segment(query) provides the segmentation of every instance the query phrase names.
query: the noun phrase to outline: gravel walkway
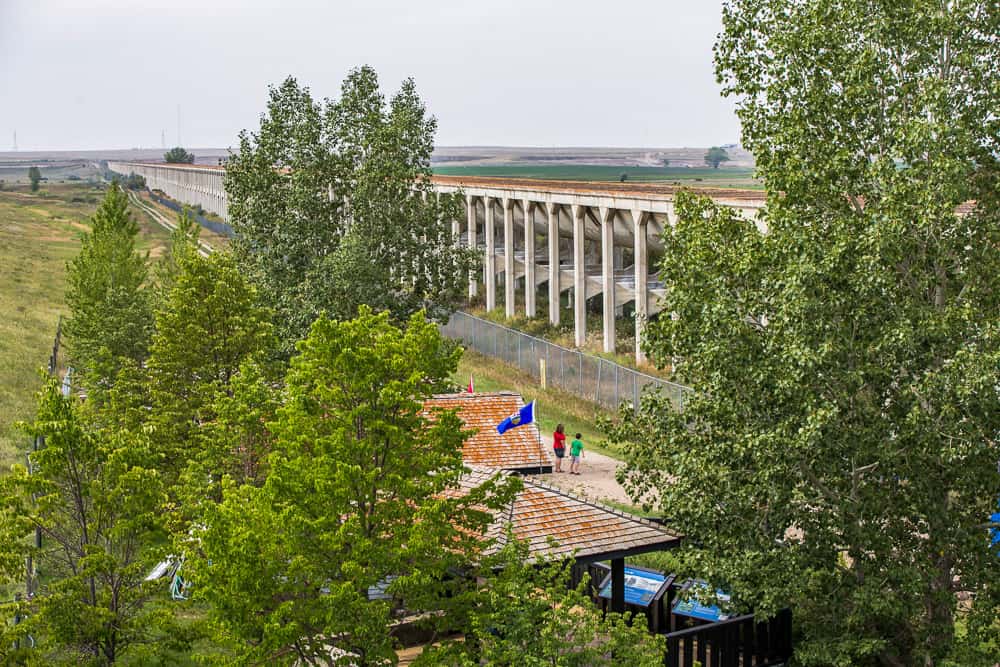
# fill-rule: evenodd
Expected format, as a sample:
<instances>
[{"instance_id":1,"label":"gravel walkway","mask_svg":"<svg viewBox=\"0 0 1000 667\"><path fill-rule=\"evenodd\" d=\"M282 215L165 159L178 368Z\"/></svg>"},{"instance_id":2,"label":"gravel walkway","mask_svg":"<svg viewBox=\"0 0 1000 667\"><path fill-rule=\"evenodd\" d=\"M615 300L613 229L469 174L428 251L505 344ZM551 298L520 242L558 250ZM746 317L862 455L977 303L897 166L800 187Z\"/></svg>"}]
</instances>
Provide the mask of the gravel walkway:
<instances>
[{"instance_id":1,"label":"gravel walkway","mask_svg":"<svg viewBox=\"0 0 1000 667\"><path fill-rule=\"evenodd\" d=\"M619 503L632 504L632 502L615 478L615 471L623 462L595 452L585 451L580 464L580 475L569 475L569 457L563 458L563 472L536 476L545 482L569 492L594 500L611 500Z\"/></svg>"}]
</instances>

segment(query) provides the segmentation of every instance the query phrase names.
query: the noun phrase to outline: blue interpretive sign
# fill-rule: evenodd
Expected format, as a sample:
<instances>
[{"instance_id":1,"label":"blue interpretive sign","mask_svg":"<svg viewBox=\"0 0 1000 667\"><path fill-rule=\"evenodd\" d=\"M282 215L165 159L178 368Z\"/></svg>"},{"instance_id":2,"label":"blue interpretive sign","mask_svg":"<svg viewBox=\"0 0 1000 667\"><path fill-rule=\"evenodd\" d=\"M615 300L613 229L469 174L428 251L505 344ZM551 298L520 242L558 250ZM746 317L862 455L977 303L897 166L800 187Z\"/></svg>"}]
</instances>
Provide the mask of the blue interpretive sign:
<instances>
[{"instance_id":1,"label":"blue interpretive sign","mask_svg":"<svg viewBox=\"0 0 1000 667\"><path fill-rule=\"evenodd\" d=\"M689 592L692 588L697 589L707 589L707 583L700 581L686 583L683 590L674 604L672 611L675 614L714 622L724 620L730 616L718 606L706 604L699 601L697 593ZM720 590L716 590L715 598L724 603L730 601L730 595Z\"/></svg>"},{"instance_id":2,"label":"blue interpretive sign","mask_svg":"<svg viewBox=\"0 0 1000 667\"><path fill-rule=\"evenodd\" d=\"M630 567L624 567L625 585L625 603L645 607L649 605L663 586L666 580L666 575L653 571ZM599 594L602 598L611 599L611 578L609 574L605 579Z\"/></svg>"}]
</instances>

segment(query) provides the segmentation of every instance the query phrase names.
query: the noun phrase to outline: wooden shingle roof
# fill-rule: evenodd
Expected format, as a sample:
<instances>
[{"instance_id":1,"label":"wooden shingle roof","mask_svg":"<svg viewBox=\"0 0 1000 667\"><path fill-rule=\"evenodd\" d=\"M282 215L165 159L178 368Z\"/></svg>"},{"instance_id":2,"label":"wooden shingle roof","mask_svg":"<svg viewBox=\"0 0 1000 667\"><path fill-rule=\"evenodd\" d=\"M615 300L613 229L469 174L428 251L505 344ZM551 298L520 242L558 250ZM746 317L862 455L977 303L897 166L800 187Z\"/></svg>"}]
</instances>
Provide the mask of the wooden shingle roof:
<instances>
[{"instance_id":1,"label":"wooden shingle roof","mask_svg":"<svg viewBox=\"0 0 1000 667\"><path fill-rule=\"evenodd\" d=\"M485 466L502 470L539 472L551 468L552 464L548 448L543 443L536 423L527 424L509 430L501 435L496 430L496 425L525 405L520 394L510 392L464 393L436 395L424 402L424 411L430 416L435 409L455 410L457 415L464 423L466 429L474 432L464 445L463 460L467 465Z\"/></svg>"},{"instance_id":2,"label":"wooden shingle roof","mask_svg":"<svg viewBox=\"0 0 1000 667\"><path fill-rule=\"evenodd\" d=\"M661 525L585 499L548 485L535 478L524 477L524 487L509 506L497 514L486 536L498 540L490 549L495 551L502 546L506 525L511 525L513 536L528 543L530 556L574 556L579 561L595 561L669 549L679 545L682 538ZM469 470L460 482L461 489L472 490L499 473L490 468L465 464Z\"/></svg>"}]
</instances>

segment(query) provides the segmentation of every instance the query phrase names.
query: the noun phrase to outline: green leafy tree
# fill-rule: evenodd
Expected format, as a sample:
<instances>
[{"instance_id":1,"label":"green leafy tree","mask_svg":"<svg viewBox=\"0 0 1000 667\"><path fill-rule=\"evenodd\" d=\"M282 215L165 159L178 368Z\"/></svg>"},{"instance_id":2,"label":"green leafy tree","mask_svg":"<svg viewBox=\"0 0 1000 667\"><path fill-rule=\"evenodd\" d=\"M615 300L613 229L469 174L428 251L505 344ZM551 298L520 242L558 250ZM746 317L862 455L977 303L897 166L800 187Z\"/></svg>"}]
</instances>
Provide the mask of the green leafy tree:
<instances>
[{"instance_id":1,"label":"green leafy tree","mask_svg":"<svg viewBox=\"0 0 1000 667\"><path fill-rule=\"evenodd\" d=\"M41 172L37 166L33 166L28 169L28 176L30 183L30 187L32 192L37 192L39 188L39 184L41 180Z\"/></svg>"},{"instance_id":2,"label":"green leafy tree","mask_svg":"<svg viewBox=\"0 0 1000 667\"><path fill-rule=\"evenodd\" d=\"M195 155L186 151L183 147L179 147L170 148L164 155L164 160L166 163L179 164L193 164L195 160Z\"/></svg>"},{"instance_id":3,"label":"green leafy tree","mask_svg":"<svg viewBox=\"0 0 1000 667\"><path fill-rule=\"evenodd\" d=\"M274 348L273 331L269 313L258 305L256 291L243 277L231 256L225 253L214 253L206 259L191 251L183 237L179 242L185 249L178 260L177 274L166 300L156 314L156 329L148 362L149 389L151 405L150 423L155 427L154 436L164 457L164 465L170 479L186 467L189 461L197 458L205 445L200 440L201 426L215 418L214 407L218 394L231 392L230 381L247 359L267 357Z\"/></svg>"},{"instance_id":4,"label":"green leafy tree","mask_svg":"<svg viewBox=\"0 0 1000 667\"><path fill-rule=\"evenodd\" d=\"M498 507L510 499L509 493L490 496L497 488L489 484L467 495L453 492L462 473L461 448L466 435L453 411L429 419L422 413L422 400L448 386L460 354L421 313L413 316L404 330L392 325L387 313L375 314L363 307L357 319L340 323L320 316L293 361L286 381L285 400L270 428L275 437L266 482L260 486L224 481L222 503L209 507L197 540L199 559L191 559L199 597L210 603L214 621L242 647L241 659L267 662L300 660L308 664L329 663L331 647L352 654L351 664L370 665L393 659L394 601L367 598L368 589L381 583L410 610L448 609L455 599L445 595L466 584L448 577L459 567L473 562L482 544L478 538L492 518L480 508ZM447 623L448 615L429 617L428 622Z\"/></svg>"},{"instance_id":5,"label":"green leafy tree","mask_svg":"<svg viewBox=\"0 0 1000 667\"><path fill-rule=\"evenodd\" d=\"M68 264L66 301L71 311L65 326L71 362L91 390L110 386L123 360L143 361L147 353L152 326L151 301L145 284L147 277L147 255L136 250L135 243L139 228L131 216L126 195L117 184L112 184L93 217L91 231L83 236L80 253Z\"/></svg>"},{"instance_id":6,"label":"green leafy tree","mask_svg":"<svg viewBox=\"0 0 1000 667\"><path fill-rule=\"evenodd\" d=\"M531 560L525 543L510 538L498 556L485 563L491 570L482 573L481 585L472 608L470 627L463 640L425 651L416 664L471 667L475 665L509 665L577 667L593 667L627 665L638 667L658 667L664 664L665 644L662 637L648 632L644 616L634 618L614 613L604 614L587 594L588 579L574 588L570 586L570 560Z\"/></svg>"},{"instance_id":7,"label":"green leafy tree","mask_svg":"<svg viewBox=\"0 0 1000 667\"><path fill-rule=\"evenodd\" d=\"M146 188L146 182L144 177L133 172L131 172L125 180L124 183L125 187L131 190L141 190ZM74 179L79 181L79 176ZM72 178L72 176L68 178Z\"/></svg>"},{"instance_id":8,"label":"green leafy tree","mask_svg":"<svg viewBox=\"0 0 1000 667\"><path fill-rule=\"evenodd\" d=\"M722 162L731 161L726 150L720 147L711 147L706 153L704 157L705 163L717 170Z\"/></svg>"},{"instance_id":9,"label":"green leafy tree","mask_svg":"<svg viewBox=\"0 0 1000 667\"><path fill-rule=\"evenodd\" d=\"M676 316L651 323L647 350L663 366L674 359L678 373L698 390L678 416L662 398L647 398L613 435L627 446L629 465L623 477L636 498L652 487L680 530L699 541L689 553L689 564L740 594L742 601L764 613L792 603L801 637L796 660L807 665L940 665L956 654L962 664L993 664L986 638L996 636L1000 601L1000 566L988 540L989 516L997 501L1000 417L997 382L1000 365L1000 237L997 94L1000 89L1000 46L986 36L1000 33L1000 13L994 3L737 0L728 4L716 53L719 78L738 101L744 145L754 154L769 195L759 221L766 234L732 212L689 196L678 197L678 226L665 231L661 276L668 289L662 305Z\"/></svg>"},{"instance_id":10,"label":"green leafy tree","mask_svg":"<svg viewBox=\"0 0 1000 667\"><path fill-rule=\"evenodd\" d=\"M274 447L275 436L266 425L274 421L281 403L281 381L276 377L282 366L249 356L230 380L228 390L218 393L212 409L214 420L208 423L203 441L205 446L199 452L197 471L203 471L215 479L226 477L238 484L262 484L266 477L268 456ZM213 493L202 491L201 496L218 499L217 487L213 487Z\"/></svg>"},{"instance_id":11,"label":"green leafy tree","mask_svg":"<svg viewBox=\"0 0 1000 667\"><path fill-rule=\"evenodd\" d=\"M455 246L450 223L461 214L456 196L438 197L430 187L430 157L437 122L428 115L410 79L386 104L374 71L367 67L353 71L343 83L340 100L319 104L291 77L272 91L258 132L241 134L240 149L227 163L226 182L231 222L236 232L233 249L246 271L260 287L262 296L277 312L282 338L290 343L303 337L321 310L344 320L356 316L360 304L391 312L398 322L422 308L439 319L464 297L464 277L475 262L475 252Z\"/></svg>"},{"instance_id":12,"label":"green leafy tree","mask_svg":"<svg viewBox=\"0 0 1000 667\"><path fill-rule=\"evenodd\" d=\"M177 225L171 233L169 242L165 252L154 267L154 276L158 303L163 303L176 283L183 262L199 253L199 238L201 227L193 220L189 209L185 207L177 218Z\"/></svg>"},{"instance_id":13,"label":"green leafy tree","mask_svg":"<svg viewBox=\"0 0 1000 667\"><path fill-rule=\"evenodd\" d=\"M44 437L44 447L31 455L31 471L16 465L11 474L0 478L0 564L30 554L37 569L33 598L20 606L27 618L17 631L31 634L39 645L30 654L42 664L113 664L147 644L161 641L171 626L170 618L150 602L155 584L144 582L148 570L161 558L165 535L160 509L164 498L163 486L148 438L123 431L107 432L92 428L72 399L61 397L58 381L52 379L41 392L37 420L28 428L32 435ZM37 529L42 539L38 549L26 537Z\"/></svg>"}]
</instances>

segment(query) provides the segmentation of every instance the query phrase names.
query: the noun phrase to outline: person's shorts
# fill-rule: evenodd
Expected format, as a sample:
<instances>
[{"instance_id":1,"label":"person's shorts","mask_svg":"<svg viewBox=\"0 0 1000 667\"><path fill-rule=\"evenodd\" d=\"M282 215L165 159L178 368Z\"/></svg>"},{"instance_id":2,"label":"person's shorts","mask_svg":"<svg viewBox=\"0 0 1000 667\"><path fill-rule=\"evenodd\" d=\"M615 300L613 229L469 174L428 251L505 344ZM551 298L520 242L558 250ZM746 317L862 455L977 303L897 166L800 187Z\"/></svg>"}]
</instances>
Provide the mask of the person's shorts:
<instances>
[{"instance_id":1,"label":"person's shorts","mask_svg":"<svg viewBox=\"0 0 1000 667\"><path fill-rule=\"evenodd\" d=\"M571 455L570 458L571 463L576 463L580 461L580 457L579 455L575 456Z\"/></svg>"},{"instance_id":2,"label":"person's shorts","mask_svg":"<svg viewBox=\"0 0 1000 667\"><path fill-rule=\"evenodd\" d=\"M554 452L556 457L561 459L564 458L565 450L564 448L554 448Z\"/></svg>"}]
</instances>

